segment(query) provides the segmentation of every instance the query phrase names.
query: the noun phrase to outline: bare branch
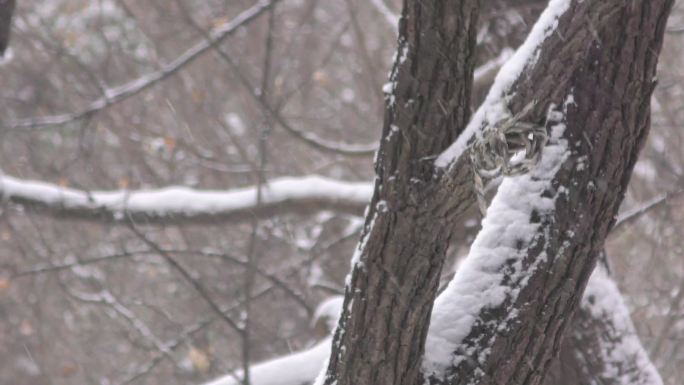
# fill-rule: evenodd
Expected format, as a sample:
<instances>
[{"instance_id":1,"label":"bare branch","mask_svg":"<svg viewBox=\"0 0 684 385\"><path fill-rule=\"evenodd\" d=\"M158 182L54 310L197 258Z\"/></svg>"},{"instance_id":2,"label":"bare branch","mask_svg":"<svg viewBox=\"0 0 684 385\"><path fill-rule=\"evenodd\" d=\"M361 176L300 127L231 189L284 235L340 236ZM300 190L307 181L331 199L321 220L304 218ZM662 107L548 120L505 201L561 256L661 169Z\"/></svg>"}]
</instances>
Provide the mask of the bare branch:
<instances>
[{"instance_id":1,"label":"bare branch","mask_svg":"<svg viewBox=\"0 0 684 385\"><path fill-rule=\"evenodd\" d=\"M124 305L107 289L103 289L97 293L87 293L71 289L67 291L71 296L81 301L86 302L97 303L109 306L113 309L115 313L124 319L136 330L139 335L149 341L159 352L172 359L172 353L168 346L161 341L152 331L149 326L137 316L134 312Z\"/></svg>"},{"instance_id":2,"label":"bare branch","mask_svg":"<svg viewBox=\"0 0 684 385\"><path fill-rule=\"evenodd\" d=\"M220 318L217 316L212 316L203 319L183 329L179 335L172 339L166 341L164 345L168 350L173 351L179 347L184 342L188 339L195 333L207 327ZM151 372L156 367L168 356L156 351L152 358L148 361L139 366L135 373L131 374L122 381L117 384L121 385L128 385L135 382ZM251 296L252 301L272 291L273 286L267 286L262 288ZM231 311L235 310L242 305L242 301L239 301L226 308L225 311ZM235 373L230 373L223 378L237 378Z\"/></svg>"},{"instance_id":3,"label":"bare branch","mask_svg":"<svg viewBox=\"0 0 684 385\"><path fill-rule=\"evenodd\" d=\"M374 154L377 148L377 143L361 144L338 143L329 141L309 132L304 131L291 125L282 115L279 111L270 104L263 96L263 90L258 90L243 73L227 52L218 44L213 47L215 52L223 61L227 63L249 95L260 107L265 114L267 119L271 119L281 126L285 131L309 146L321 152L354 157L366 157ZM186 13L186 18L193 27L208 40L210 39L209 34L191 18L190 14Z\"/></svg>"},{"instance_id":4,"label":"bare branch","mask_svg":"<svg viewBox=\"0 0 684 385\"><path fill-rule=\"evenodd\" d=\"M196 278L168 253L164 251L161 247L151 240L136 227L135 223L132 220L127 223L129 223L129 227L134 234L157 253L164 258L165 261L187 281L218 316L239 335L242 336L244 330L212 299L208 290Z\"/></svg>"},{"instance_id":5,"label":"bare branch","mask_svg":"<svg viewBox=\"0 0 684 385\"><path fill-rule=\"evenodd\" d=\"M400 15L392 11L387 5L384 0L371 0L370 2L373 6L380 14L387 23L388 25L392 27L395 32L397 31Z\"/></svg>"},{"instance_id":6,"label":"bare branch","mask_svg":"<svg viewBox=\"0 0 684 385\"><path fill-rule=\"evenodd\" d=\"M254 20L281 0L260 0L257 4L243 12L229 22L212 32L209 39L203 40L197 43L175 59L167 64L163 65L161 69L147 74L119 86L106 90L106 95L94 101L87 107L79 112L24 119L7 123L1 128L8 129L30 129L47 128L70 123L89 116L139 93L174 74L231 35L241 27Z\"/></svg>"},{"instance_id":7,"label":"bare branch","mask_svg":"<svg viewBox=\"0 0 684 385\"><path fill-rule=\"evenodd\" d=\"M215 321L219 317L210 317L201 320L185 328L178 336L163 343L165 349L172 352L195 333L205 328ZM139 366L135 372L127 377L122 381L117 384L122 385L127 385L136 381L149 373L162 362L164 359L170 356L157 351L149 361Z\"/></svg>"},{"instance_id":8,"label":"bare branch","mask_svg":"<svg viewBox=\"0 0 684 385\"><path fill-rule=\"evenodd\" d=\"M208 250L191 250L164 248L158 248L165 253L177 255L192 255L213 258L217 258L247 268L253 268L255 273L269 281L276 287L280 288L283 292L289 296L305 310L310 317L314 311L305 299L287 284L276 276L249 262L224 252ZM27 276L58 272L64 270L72 269L76 267L85 266L99 263L131 258L140 255L156 253L156 250L150 249L140 249L142 250L126 251L102 256L59 263L42 264L21 270L15 274L11 275L11 279L15 279Z\"/></svg>"},{"instance_id":9,"label":"bare branch","mask_svg":"<svg viewBox=\"0 0 684 385\"><path fill-rule=\"evenodd\" d=\"M665 193L650 200L635 208L626 211L619 216L612 232L616 232L633 223L652 210L659 208L675 199L683 194L684 194L684 189L681 189Z\"/></svg>"}]
</instances>

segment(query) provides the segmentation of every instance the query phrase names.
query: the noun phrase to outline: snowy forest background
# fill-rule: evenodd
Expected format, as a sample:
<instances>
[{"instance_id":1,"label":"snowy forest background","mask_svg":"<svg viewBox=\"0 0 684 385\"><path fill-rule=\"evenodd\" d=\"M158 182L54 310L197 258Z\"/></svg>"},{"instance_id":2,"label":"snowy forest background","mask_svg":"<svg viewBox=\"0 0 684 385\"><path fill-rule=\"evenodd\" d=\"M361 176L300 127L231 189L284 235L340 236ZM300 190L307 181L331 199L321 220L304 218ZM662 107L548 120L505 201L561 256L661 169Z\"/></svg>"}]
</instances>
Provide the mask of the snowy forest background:
<instances>
[{"instance_id":1,"label":"snowy forest background","mask_svg":"<svg viewBox=\"0 0 684 385\"><path fill-rule=\"evenodd\" d=\"M373 176L371 149L382 124L383 90L396 45L397 0L283 1L232 30L253 1L125 0L21 0L14 16L10 58L0 66L0 197L11 191L49 191L60 186L82 191L133 191L174 186L231 191L251 187L218 198L238 199L236 212L213 215L189 189L172 197L180 212L203 211L203 215L164 215L168 207L155 195L140 204L156 208L146 215L123 217L108 211L69 210L34 199L3 199L0 203L0 384L181 384L202 382L242 367L245 356L255 363L309 347L330 333L325 322L314 322L317 305L342 292L350 258L362 225L363 208ZM684 6L679 1L671 15L653 101L652 131L635 170L620 221L606 245L612 273L628 303L638 334L667 384L678 385L684 377L684 168L684 98ZM499 65L522 40L546 2L489 0L481 16L475 106ZM475 235L481 216L475 208L455 238L464 246ZM462 246L452 248L446 275L468 249ZM230 30L229 36L211 48L205 43L211 33ZM176 60L202 44L208 47L187 63ZM297 204L268 204L287 193ZM317 196L297 200L297 192L319 192Z\"/></svg>"}]
</instances>

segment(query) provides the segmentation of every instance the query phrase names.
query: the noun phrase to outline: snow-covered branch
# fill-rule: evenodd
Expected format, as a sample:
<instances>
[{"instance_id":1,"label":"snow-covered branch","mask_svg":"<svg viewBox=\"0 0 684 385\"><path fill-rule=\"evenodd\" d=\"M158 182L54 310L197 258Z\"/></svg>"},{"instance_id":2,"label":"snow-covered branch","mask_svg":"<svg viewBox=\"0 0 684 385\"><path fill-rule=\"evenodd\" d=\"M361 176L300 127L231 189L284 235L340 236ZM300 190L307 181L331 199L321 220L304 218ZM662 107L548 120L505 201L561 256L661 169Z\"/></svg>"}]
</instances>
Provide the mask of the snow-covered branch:
<instances>
[{"instance_id":1,"label":"snow-covered branch","mask_svg":"<svg viewBox=\"0 0 684 385\"><path fill-rule=\"evenodd\" d=\"M616 285L603 266L598 266L590 277L578 311L573 320L572 327L564 340L560 360L544 384L589 384L593 380L605 385L662 385L662 380L641 343L631 320L629 310ZM311 348L289 354L253 365L250 370L253 385L294 385L309 384L313 382L330 353L331 338L328 337ZM340 313L342 305L342 297L333 297L319 306L315 318L322 316L330 318ZM205 385L239 385L240 372L221 377Z\"/></svg>"},{"instance_id":2,"label":"snow-covered branch","mask_svg":"<svg viewBox=\"0 0 684 385\"><path fill-rule=\"evenodd\" d=\"M533 216L552 215L555 196L544 197L539 194L552 188L552 181L569 155L566 141L562 137L565 126L560 123L552 127L553 133L549 144L543 151L542 162L528 174L504 179L482 222L482 227L471 247L468 257L460 266L450 284L435 302L428 337L426 343L425 374L440 379L460 364L469 360L469 355L476 353L483 364L488 357L489 348L482 348L476 344L495 337L482 335L482 340L472 345L467 339L473 329L483 322L479 315L490 308L504 307L509 311L516 311L509 304L515 300L518 293L538 267L541 260L529 260L525 249L532 246L541 225L529 221ZM506 325L508 319L496 319L489 321Z\"/></svg>"},{"instance_id":3,"label":"snow-covered branch","mask_svg":"<svg viewBox=\"0 0 684 385\"><path fill-rule=\"evenodd\" d=\"M80 111L71 113L24 119L4 124L5 128L14 129L26 129L47 127L65 124L84 118L135 95L174 74L231 35L241 27L247 24L269 9L280 0L260 0L255 5L241 13L233 19L212 32L209 39L198 42L172 61L162 66L159 70L151 72L119 86L107 89L104 96L90 103L87 107Z\"/></svg>"},{"instance_id":4,"label":"snow-covered branch","mask_svg":"<svg viewBox=\"0 0 684 385\"><path fill-rule=\"evenodd\" d=\"M464 131L451 146L440 155L435 162L436 166L445 168L453 165L456 161L466 150L469 144L482 137L486 130L492 130L502 121L513 117L509 104L513 93L513 88L523 75L525 70L529 71L535 66L542 48L542 43L554 32L559 18L568 8L570 4L569 0L552 1L533 28L524 44L509 58L499 71L485 100L472 118ZM493 62L496 69L496 62Z\"/></svg>"},{"instance_id":5,"label":"snow-covered branch","mask_svg":"<svg viewBox=\"0 0 684 385\"><path fill-rule=\"evenodd\" d=\"M288 177L271 180L264 188L261 204L257 206L257 190L256 186L224 190L198 190L180 186L175 186L158 189L99 191L84 191L43 182L18 179L13 177L0 175L0 199L27 207L46 209L49 213L59 216L120 221L128 218L162 222L184 220L215 220L238 221L256 217L267 217L279 214L304 213L326 210L360 214L372 195L372 186L367 183L345 182L318 176Z\"/></svg>"},{"instance_id":6,"label":"snow-covered branch","mask_svg":"<svg viewBox=\"0 0 684 385\"><path fill-rule=\"evenodd\" d=\"M542 154L541 161L529 174L505 179L489 208L481 230L451 283L435 302L426 348L424 372L436 383L481 384L509 382L511 378L533 382L548 369L561 340L571 314L611 225L626 187L633 162L645 137L655 68L652 51L657 53L661 45L664 27L672 2L667 0L643 3L643 8L636 9L619 1L552 0L523 45L503 67L483 105L477 112L463 134L435 161L438 167L452 169L473 142L480 139L529 105L533 106L523 120L538 124L543 122L549 130L550 139ZM618 63L611 55L631 38L644 54L622 56ZM622 120L610 118L611 103L627 103L631 110ZM624 138L618 146L608 145L613 137ZM602 103L607 95L611 95L610 103ZM599 25L590 20L602 20Z\"/></svg>"},{"instance_id":7,"label":"snow-covered branch","mask_svg":"<svg viewBox=\"0 0 684 385\"><path fill-rule=\"evenodd\" d=\"M565 338L564 347L577 363L569 368L577 373L564 373L562 364L555 383L563 384L562 378L574 378L576 383L599 383L603 385L662 385L663 381L640 341L630 317L630 312L621 295L617 286L603 266L599 265L594 271L589 280L578 311L575 315L572 328Z\"/></svg>"}]
</instances>

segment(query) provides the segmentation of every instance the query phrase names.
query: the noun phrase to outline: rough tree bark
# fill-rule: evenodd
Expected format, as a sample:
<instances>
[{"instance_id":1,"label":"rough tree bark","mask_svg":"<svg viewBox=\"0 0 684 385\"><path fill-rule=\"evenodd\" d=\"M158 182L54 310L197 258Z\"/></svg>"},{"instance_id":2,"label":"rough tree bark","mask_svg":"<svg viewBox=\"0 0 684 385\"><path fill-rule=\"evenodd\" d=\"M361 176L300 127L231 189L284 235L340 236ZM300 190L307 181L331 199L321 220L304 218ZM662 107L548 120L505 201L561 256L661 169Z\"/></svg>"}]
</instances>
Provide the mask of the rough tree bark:
<instances>
[{"instance_id":1,"label":"rough tree bark","mask_svg":"<svg viewBox=\"0 0 684 385\"><path fill-rule=\"evenodd\" d=\"M511 289L496 306L482 308L465 339L455 341L454 360L444 373L431 373L434 383L473 384L540 384L559 348L562 336L577 305L621 201L634 163L648 131L649 107L657 58L672 1L551 1L557 9L567 7L553 25L554 30L537 49L537 56L501 98L511 111L520 111L532 101L537 101L527 120L537 123L562 124L565 128L554 144L568 143L567 154L548 180L549 185L535 199L553 201L552 210L531 212L528 222L539 230L535 236L510 247L520 257L493 269L503 277L499 285ZM401 24L398 55L393 72L382 143L376 167L378 177L375 193L350 280L325 379L326 384L398 384L422 382L419 363L424 348L425 327L449 235L449 223L472 198L469 193L460 194L459 184L440 183L428 163L444 144L434 141L453 134L440 132L445 117L465 117L462 106L465 98L448 94L456 79L469 89L468 56L472 51L472 26L478 5L473 2L432 2L428 5L405 1ZM546 121L552 105L565 107L560 121ZM444 72L443 62L465 70ZM447 49L430 42L449 41ZM450 315L446 313L438 324L448 324ZM482 129L498 123L484 120ZM445 186L453 189L450 197L443 193ZM455 119L452 126L459 127L463 120ZM445 292L444 304L454 293ZM463 174L460 166L450 170Z\"/></svg>"},{"instance_id":2,"label":"rough tree bark","mask_svg":"<svg viewBox=\"0 0 684 385\"><path fill-rule=\"evenodd\" d=\"M597 266L589 281L587 288L561 347L560 354L543 383L547 385L576 385L580 384L623 385L662 385L662 379L651 361L637 334L622 296L609 274L606 266ZM480 20L480 31L486 28L488 38L479 44L479 55L486 55L478 61L487 61L509 47L517 47L522 43L548 2L543 0L520 0L514 1L484 0ZM481 81L475 83L472 102L477 105L483 102L499 68L495 65L490 72L475 77ZM465 242L465 238L458 231L453 243Z\"/></svg>"},{"instance_id":3,"label":"rough tree bark","mask_svg":"<svg viewBox=\"0 0 684 385\"><path fill-rule=\"evenodd\" d=\"M533 50L517 81L500 97L513 112L535 99L537 103L527 120L544 124L551 105L564 106L561 120L545 123L565 126L563 135L554 139L552 147L563 141L570 144L563 162L548 180L548 189L533 191L535 199L553 203L552 209L534 211L524 220L537 229L537 235L504 248L511 258L499 266L487 266L501 278L498 286L511 288L500 305L482 308L465 339L454 341L438 338L443 329L431 327L432 342L455 345L446 373L431 373L433 383L512 384L539 384L559 351L560 343L594 265L596 251L602 247L648 127L650 92L670 1L553 1L554 8L568 7L551 25L549 35ZM404 11L397 60L394 67L381 148L376 165L378 178L362 241L357 253L338 329L324 380L328 383L383 384L423 383L418 362L422 353L424 328L443 254L449 228L463 208L474 201L469 189L472 177L459 159L449 175L431 172L432 160L444 145L434 142L435 138L454 137L462 125L438 131L449 112L461 112L461 89L454 89L454 79L444 75L444 61L458 66L471 51L439 50L427 42L442 41L446 47L468 37L464 29L450 28L453 39L444 39L443 20L464 23L462 10L467 2L442 2L426 5L406 1ZM614 320L580 310L578 325L590 325L593 334L613 329ZM454 294L447 290L435 307L439 326L454 324L451 312L439 312ZM574 378L584 384L594 373ZM447 75L467 74L468 70L453 70ZM499 122L483 120L483 129ZM586 315L595 317L588 323L580 321ZM540 173L533 173L528 181L541 178ZM512 197L521 201L531 196ZM575 353L570 343L566 352Z\"/></svg>"},{"instance_id":4,"label":"rough tree bark","mask_svg":"<svg viewBox=\"0 0 684 385\"><path fill-rule=\"evenodd\" d=\"M376 180L374 194L366 216L366 223L347 286L342 316L334 338L334 351L330 358L325 383L338 385L379 384L412 384L418 379L430 314L453 224L459 214L474 200L468 177L460 179L463 184L446 187L435 179L434 158L454 140L465 126L469 116L475 41L479 0L412 1L405 0L399 28L398 48L395 62L387 89L385 119L376 164Z\"/></svg>"},{"instance_id":5,"label":"rough tree bark","mask_svg":"<svg viewBox=\"0 0 684 385\"><path fill-rule=\"evenodd\" d=\"M528 119L541 123L554 115L546 112L550 105L564 106L559 122L546 122L564 130L552 144L564 152L554 171L549 174L541 171L522 177L532 190L520 189L521 178L510 182L497 205L515 210L527 204L515 200L528 200L540 203L520 225L537 227L535 233L510 244L484 239L480 243L501 248L510 258L500 265L486 267L501 277L495 286L504 291L502 299L491 306L482 307L465 338L451 341L436 328L434 340L454 343L452 365L432 379L437 383L464 384L540 384L558 350L564 333L578 304L606 236L612 225L636 159L648 132L650 113L650 97L653 89L657 59L672 1L552 1L550 6L563 10L538 50L539 54L502 98L513 111L519 110L531 100L539 101ZM447 289L439 303L459 303L458 273L451 291ZM459 321L445 311L446 306L431 320L439 326ZM492 228L507 232L512 231L494 218L488 218ZM480 261L473 261L474 269L486 265ZM518 190L527 196L512 196L511 192ZM482 232L489 227L486 218Z\"/></svg>"}]
</instances>

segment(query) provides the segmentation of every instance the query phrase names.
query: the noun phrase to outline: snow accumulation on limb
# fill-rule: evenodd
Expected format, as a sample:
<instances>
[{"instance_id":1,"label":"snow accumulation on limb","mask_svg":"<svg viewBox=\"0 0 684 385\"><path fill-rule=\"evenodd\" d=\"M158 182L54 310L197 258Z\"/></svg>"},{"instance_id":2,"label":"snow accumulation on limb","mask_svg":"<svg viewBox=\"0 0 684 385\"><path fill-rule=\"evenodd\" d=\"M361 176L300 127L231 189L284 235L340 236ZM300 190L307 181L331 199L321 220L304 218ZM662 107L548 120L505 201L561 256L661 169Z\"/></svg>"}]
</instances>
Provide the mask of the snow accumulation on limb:
<instances>
[{"instance_id":1,"label":"snow accumulation on limb","mask_svg":"<svg viewBox=\"0 0 684 385\"><path fill-rule=\"evenodd\" d=\"M250 379L251 385L303 385L313 383L329 356L333 337L328 337L318 343L314 347L250 366ZM343 302L343 296L334 296L319 304L313 316L313 322L319 320L324 321L329 330L333 330L342 310ZM226 375L204 385L241 385L241 372Z\"/></svg>"},{"instance_id":2,"label":"snow accumulation on limb","mask_svg":"<svg viewBox=\"0 0 684 385\"><path fill-rule=\"evenodd\" d=\"M158 70L144 75L119 86L107 89L104 96L94 101L84 109L79 112L24 119L7 123L4 128L23 129L46 127L65 124L88 116L107 107L119 102L142 91L175 73L179 70L192 62L204 53L209 51L212 47L237 31L240 27L252 21L281 0L260 0L255 5L241 13L229 22L212 32L210 39L201 41L197 43L182 54Z\"/></svg>"},{"instance_id":3,"label":"snow accumulation on limb","mask_svg":"<svg viewBox=\"0 0 684 385\"><path fill-rule=\"evenodd\" d=\"M531 245L541 224L530 222L531 215L547 215L553 210L555 197L543 197L542 193L551 187L551 183L561 166L568 156L567 141L561 137L566 126L560 121L564 116L551 113L548 117L559 119L558 123L552 126L552 134L548 144L543 150L541 162L527 174L504 179L483 220L482 227L472 245L468 256L460 266L451 282L435 302L426 344L424 374L435 377L442 377L448 368L469 357L473 353L464 341L471 332L481 312L486 309L514 302L519 290L545 256L540 256L535 263L529 264L524 263L527 252L527 246ZM484 349L479 356L483 361L487 358L488 351ZM572 103L572 96L568 96L566 105ZM500 327L506 327L505 319Z\"/></svg>"},{"instance_id":4,"label":"snow accumulation on limb","mask_svg":"<svg viewBox=\"0 0 684 385\"><path fill-rule=\"evenodd\" d=\"M520 264L525 255L520 248L529 243L540 225L529 223L531 211L539 209L546 210L552 208L552 199L539 197L542 191L547 187L566 156L567 143L561 142L559 135L562 131L562 125L559 129L542 153L542 162L537 169L525 175L505 179L488 209L482 224L482 229L474 241L468 256L458 270L447 288L435 301L426 343L424 375L438 378L445 376L447 370L460 360L467 359L471 352L458 352L465 348L464 341L469 334L483 309L499 305L517 293L507 285L503 284L504 273L500 268L509 258L518 259L512 263ZM436 159L435 164L437 168L450 168L462 166L460 162L475 140L482 138L485 131L512 115L508 108L509 94L513 85L527 68L534 65L543 41L555 30L559 16L568 9L571 0L552 0L535 25L526 41L501 68L483 104L476 112L464 131L451 146ZM517 280L525 279L519 265ZM485 350L482 359L487 359Z\"/></svg>"},{"instance_id":5,"label":"snow accumulation on limb","mask_svg":"<svg viewBox=\"0 0 684 385\"><path fill-rule=\"evenodd\" d=\"M617 0L551 0L525 43L503 67L485 101L461 136L436 161L436 167L452 171L475 142L521 111L522 107L533 101L532 121L538 123L544 118L550 139L537 166L527 174L504 179L483 220L482 229L448 287L435 301L426 346L424 373L432 382L456 384L534 383L548 368L569 321L567 316L575 308L623 197L630 173L648 129L649 102L654 83L655 66L672 0L643 1L638 8ZM515 106L519 110L511 112L509 106Z\"/></svg>"},{"instance_id":6,"label":"snow accumulation on limb","mask_svg":"<svg viewBox=\"0 0 684 385\"><path fill-rule=\"evenodd\" d=\"M602 385L663 385L662 379L651 362L636 333L630 317L629 311L615 283L610 277L604 267L598 266L590 277L574 324L570 334L565 338L570 339L571 352L580 363L578 370L583 373L557 373L563 378L600 380ZM331 337L328 337L311 348L253 365L250 370L252 385L299 385L313 383L330 352ZM327 317L326 321L335 320L341 311L342 297L336 296L320 304L313 319ZM239 385L240 372L223 376L204 385ZM329 324L330 329L334 329L334 324Z\"/></svg>"},{"instance_id":7,"label":"snow accumulation on limb","mask_svg":"<svg viewBox=\"0 0 684 385\"><path fill-rule=\"evenodd\" d=\"M495 125L502 121L514 117L508 107L512 87L526 69L534 66L539 55L541 46L545 39L553 33L561 14L567 10L571 2L570 0L553 0L549 5L535 25L526 41L501 68L482 106L478 109L466 128L453 144L436 159L435 165L440 168L446 168L452 166L465 152L474 140L481 139L487 130L492 130Z\"/></svg>"},{"instance_id":8,"label":"snow accumulation on limb","mask_svg":"<svg viewBox=\"0 0 684 385\"><path fill-rule=\"evenodd\" d=\"M590 277L575 320L576 324L572 331L566 338L570 339L582 366L583 375L603 385L662 385L663 381L640 341L631 319L629 310L623 299L617 286L603 266L599 264Z\"/></svg>"},{"instance_id":9,"label":"snow accumulation on limb","mask_svg":"<svg viewBox=\"0 0 684 385\"><path fill-rule=\"evenodd\" d=\"M129 217L160 221L182 219L225 218L231 220L240 220L257 216L271 216L277 213L308 212L319 210L332 210L355 213L360 213L371 198L373 186L367 183L344 182L319 176L287 177L272 180L263 188L261 204L257 206L257 188L253 186L228 190L198 190L180 186L143 190L84 191L39 181L24 180L0 174L0 199L26 206L33 206L46 209L57 215L100 219L123 220Z\"/></svg>"}]
</instances>

